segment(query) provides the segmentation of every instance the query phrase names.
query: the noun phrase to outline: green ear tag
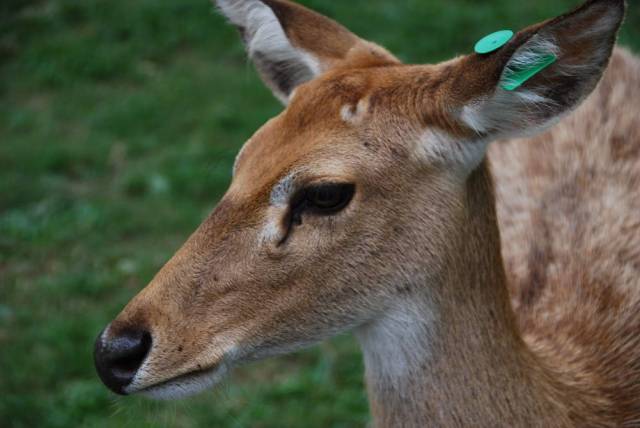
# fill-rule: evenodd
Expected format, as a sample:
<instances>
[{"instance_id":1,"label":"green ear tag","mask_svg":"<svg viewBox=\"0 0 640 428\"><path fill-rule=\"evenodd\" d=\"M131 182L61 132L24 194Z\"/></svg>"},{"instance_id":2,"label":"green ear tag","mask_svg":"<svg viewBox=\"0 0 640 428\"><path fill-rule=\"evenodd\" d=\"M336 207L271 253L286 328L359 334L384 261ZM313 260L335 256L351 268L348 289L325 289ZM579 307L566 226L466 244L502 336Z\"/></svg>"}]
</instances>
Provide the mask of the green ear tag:
<instances>
[{"instance_id":1,"label":"green ear tag","mask_svg":"<svg viewBox=\"0 0 640 428\"><path fill-rule=\"evenodd\" d=\"M547 54L545 55L541 55L536 62L518 69L510 70L505 74L504 79L505 82L501 85L504 90L513 91L537 74L558 60L555 54Z\"/></svg>"},{"instance_id":2,"label":"green ear tag","mask_svg":"<svg viewBox=\"0 0 640 428\"><path fill-rule=\"evenodd\" d=\"M484 37L476 43L475 48L475 52L479 54L487 54L496 50L505 45L514 35L513 31L509 30L501 30L488 35Z\"/></svg>"}]
</instances>

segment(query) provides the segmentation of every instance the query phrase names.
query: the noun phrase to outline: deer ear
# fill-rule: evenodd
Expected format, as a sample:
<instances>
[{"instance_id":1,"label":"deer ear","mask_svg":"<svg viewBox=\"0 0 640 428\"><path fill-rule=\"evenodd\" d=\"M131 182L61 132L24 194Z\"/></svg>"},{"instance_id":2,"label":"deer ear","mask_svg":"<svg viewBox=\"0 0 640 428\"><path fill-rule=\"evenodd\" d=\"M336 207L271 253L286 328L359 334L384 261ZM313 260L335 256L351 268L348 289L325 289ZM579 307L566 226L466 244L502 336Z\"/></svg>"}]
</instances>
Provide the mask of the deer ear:
<instances>
[{"instance_id":1,"label":"deer ear","mask_svg":"<svg viewBox=\"0 0 640 428\"><path fill-rule=\"evenodd\" d=\"M336 22L328 18L299 5L285 0L215 0L222 13L239 29L249 55L265 83L283 103L287 104L294 90L300 85L315 78L330 69L342 67L364 67L389 63L398 63L397 59L381 47L361 39Z\"/></svg>"},{"instance_id":2,"label":"deer ear","mask_svg":"<svg viewBox=\"0 0 640 428\"><path fill-rule=\"evenodd\" d=\"M459 118L465 125L476 133L489 139L527 135L543 130L552 125L563 115L579 105L582 100L591 93L599 81L609 61L625 11L625 0L590 0L575 11L519 32L507 45L489 55L472 55L460 59L455 68L457 72L452 87L467 87L468 91L456 93ZM539 71L528 80L522 81L522 72L532 68Z\"/></svg>"}]
</instances>

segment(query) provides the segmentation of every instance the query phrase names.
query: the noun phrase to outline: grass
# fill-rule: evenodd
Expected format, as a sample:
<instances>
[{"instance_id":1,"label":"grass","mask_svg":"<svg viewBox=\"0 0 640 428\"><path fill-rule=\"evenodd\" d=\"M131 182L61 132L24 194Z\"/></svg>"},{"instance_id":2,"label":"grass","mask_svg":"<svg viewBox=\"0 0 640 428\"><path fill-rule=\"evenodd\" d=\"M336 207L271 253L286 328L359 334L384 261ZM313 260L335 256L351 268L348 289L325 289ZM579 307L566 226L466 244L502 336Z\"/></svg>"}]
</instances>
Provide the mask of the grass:
<instances>
[{"instance_id":1,"label":"grass","mask_svg":"<svg viewBox=\"0 0 640 428\"><path fill-rule=\"evenodd\" d=\"M247 62L235 31L213 12L207 0L5 0L0 7L0 421L1 427L189 427L204 426L237 427L342 427L367 425L368 413L359 352L350 337L342 337L304 352L239 369L227 384L193 399L169 403L157 403L138 398L115 398L99 383L92 367L92 346L95 335L157 271L208 213L228 186L232 161L240 146L259 126L281 109ZM572 0L539 0L535 2L408 0L400 3L387 0L310 0L302 2L338 19L364 37L376 40L410 62L431 62L469 51L478 37L504 27L517 28L560 13L577 3ZM640 48L640 10L635 3L623 32L622 42Z\"/></svg>"}]
</instances>

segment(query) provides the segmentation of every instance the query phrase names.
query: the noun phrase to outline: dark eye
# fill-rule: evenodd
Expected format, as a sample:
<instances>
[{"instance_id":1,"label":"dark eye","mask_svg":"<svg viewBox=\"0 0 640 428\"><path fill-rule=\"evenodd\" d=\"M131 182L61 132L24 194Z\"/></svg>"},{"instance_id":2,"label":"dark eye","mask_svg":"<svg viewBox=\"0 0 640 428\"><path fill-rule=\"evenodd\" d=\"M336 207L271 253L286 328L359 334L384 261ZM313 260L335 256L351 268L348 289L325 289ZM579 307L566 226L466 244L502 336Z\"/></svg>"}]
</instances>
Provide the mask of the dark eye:
<instances>
[{"instance_id":1,"label":"dark eye","mask_svg":"<svg viewBox=\"0 0 640 428\"><path fill-rule=\"evenodd\" d=\"M315 185L302 189L293 199L291 205L291 211L293 223L299 224L301 221L301 216L303 212L307 212L318 215L329 215L334 214L344 209L352 199L355 192L355 185L348 183L327 183Z\"/></svg>"},{"instance_id":2,"label":"dark eye","mask_svg":"<svg viewBox=\"0 0 640 428\"><path fill-rule=\"evenodd\" d=\"M313 211L318 214L333 214L345 208L351 200L354 194L355 186L351 184L325 184L308 188L306 194L307 209Z\"/></svg>"}]
</instances>

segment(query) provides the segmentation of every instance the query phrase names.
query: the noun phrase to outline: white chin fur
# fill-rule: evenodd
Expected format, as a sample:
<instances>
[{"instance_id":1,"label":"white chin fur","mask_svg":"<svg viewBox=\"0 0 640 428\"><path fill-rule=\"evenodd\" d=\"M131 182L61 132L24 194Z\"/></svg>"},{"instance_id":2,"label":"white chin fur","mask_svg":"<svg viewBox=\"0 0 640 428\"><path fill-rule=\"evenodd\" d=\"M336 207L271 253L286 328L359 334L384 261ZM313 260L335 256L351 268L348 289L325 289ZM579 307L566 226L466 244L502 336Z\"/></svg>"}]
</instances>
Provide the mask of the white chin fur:
<instances>
[{"instance_id":1,"label":"white chin fur","mask_svg":"<svg viewBox=\"0 0 640 428\"><path fill-rule=\"evenodd\" d=\"M212 369L207 371L194 374L188 374L156 385L139 390L125 391L130 394L139 394L152 399L161 400L172 400L191 396L210 388L217 384L225 377L228 372L227 366L224 363Z\"/></svg>"}]
</instances>

